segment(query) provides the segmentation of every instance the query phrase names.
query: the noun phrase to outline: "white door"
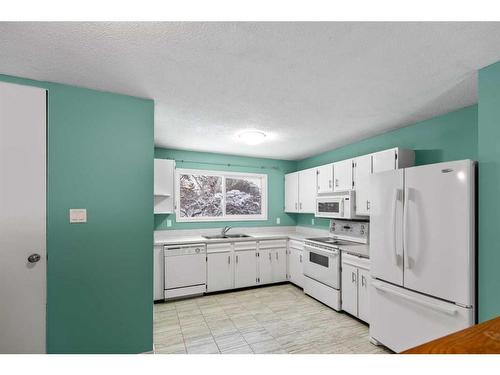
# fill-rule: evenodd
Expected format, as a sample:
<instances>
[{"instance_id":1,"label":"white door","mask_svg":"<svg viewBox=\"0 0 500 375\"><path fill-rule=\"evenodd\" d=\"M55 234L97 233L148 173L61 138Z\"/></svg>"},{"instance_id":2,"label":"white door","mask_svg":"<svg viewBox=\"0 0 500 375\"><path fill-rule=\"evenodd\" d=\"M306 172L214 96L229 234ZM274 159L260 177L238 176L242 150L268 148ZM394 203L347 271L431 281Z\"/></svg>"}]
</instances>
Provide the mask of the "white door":
<instances>
[{"instance_id":1,"label":"white door","mask_svg":"<svg viewBox=\"0 0 500 375\"><path fill-rule=\"evenodd\" d=\"M286 248L280 248L272 250L272 274L273 282L277 282L286 281L287 265Z\"/></svg>"},{"instance_id":2,"label":"white door","mask_svg":"<svg viewBox=\"0 0 500 375\"><path fill-rule=\"evenodd\" d=\"M252 286L257 284L257 263L256 250L247 250L243 251L235 251L235 287L238 288Z\"/></svg>"},{"instance_id":3,"label":"white door","mask_svg":"<svg viewBox=\"0 0 500 375\"><path fill-rule=\"evenodd\" d=\"M259 249L258 266L259 264L259 276L258 276L260 284L268 284L273 282L272 265L272 249Z\"/></svg>"},{"instance_id":4,"label":"white door","mask_svg":"<svg viewBox=\"0 0 500 375\"><path fill-rule=\"evenodd\" d=\"M316 168L311 168L299 172L299 213L315 213L316 191Z\"/></svg>"},{"instance_id":5,"label":"white door","mask_svg":"<svg viewBox=\"0 0 500 375\"><path fill-rule=\"evenodd\" d=\"M358 314L358 293L357 289L358 279L358 269L348 264L342 263L342 282L341 286L342 298L342 310L343 310L355 316L359 315Z\"/></svg>"},{"instance_id":6,"label":"white door","mask_svg":"<svg viewBox=\"0 0 500 375\"><path fill-rule=\"evenodd\" d=\"M370 280L369 270L358 268L358 318L368 323L370 322L369 316L370 316L369 294L370 290L370 284L371 278Z\"/></svg>"},{"instance_id":7,"label":"white door","mask_svg":"<svg viewBox=\"0 0 500 375\"><path fill-rule=\"evenodd\" d=\"M370 179L372 171L372 159L371 155L365 155L355 159L354 177L355 187L356 211L356 215L369 215L370 211L370 194L371 190L370 183Z\"/></svg>"},{"instance_id":8,"label":"white door","mask_svg":"<svg viewBox=\"0 0 500 375\"><path fill-rule=\"evenodd\" d=\"M466 328L473 325L473 309L465 308L434 298L383 282L373 280L371 285L370 304L370 336L374 338L395 352L399 352Z\"/></svg>"},{"instance_id":9,"label":"white door","mask_svg":"<svg viewBox=\"0 0 500 375\"><path fill-rule=\"evenodd\" d=\"M290 248L289 255L289 267L290 281L300 287L303 287L303 277L302 260L302 251L295 248Z\"/></svg>"},{"instance_id":10,"label":"white door","mask_svg":"<svg viewBox=\"0 0 500 375\"><path fill-rule=\"evenodd\" d=\"M333 164L334 168L333 175L334 173L334 191L343 191L352 189L353 175L353 168L352 159L341 161Z\"/></svg>"},{"instance_id":11,"label":"white door","mask_svg":"<svg viewBox=\"0 0 500 375\"><path fill-rule=\"evenodd\" d=\"M333 192L333 164L328 164L326 165L320 166L316 168L317 174L317 193L320 194L330 193Z\"/></svg>"},{"instance_id":12,"label":"white door","mask_svg":"<svg viewBox=\"0 0 500 375\"><path fill-rule=\"evenodd\" d=\"M456 161L416 167L405 169L405 217L406 225L404 229L404 287L450 301L469 306L473 304L474 244L473 228L474 180L473 165L471 161Z\"/></svg>"},{"instance_id":13,"label":"white door","mask_svg":"<svg viewBox=\"0 0 500 375\"><path fill-rule=\"evenodd\" d=\"M285 212L298 212L299 206L298 208L299 192L299 185L298 181L299 177L299 172L287 174L285 176Z\"/></svg>"},{"instance_id":14,"label":"white door","mask_svg":"<svg viewBox=\"0 0 500 375\"><path fill-rule=\"evenodd\" d=\"M372 175L371 182L370 237L370 248L371 270L372 276L398 285L403 285L403 243L402 238L403 224L403 186L404 170L399 170L384 172Z\"/></svg>"},{"instance_id":15,"label":"white door","mask_svg":"<svg viewBox=\"0 0 500 375\"><path fill-rule=\"evenodd\" d=\"M41 89L10 84L0 83L0 264L0 353L45 353L46 291L46 104L46 91Z\"/></svg>"},{"instance_id":16,"label":"white door","mask_svg":"<svg viewBox=\"0 0 500 375\"><path fill-rule=\"evenodd\" d=\"M372 154L373 173L378 173L392 170L396 169L396 149L389 149Z\"/></svg>"},{"instance_id":17,"label":"white door","mask_svg":"<svg viewBox=\"0 0 500 375\"><path fill-rule=\"evenodd\" d=\"M234 270L232 256L232 252L216 252L207 254L207 291L210 292L229 289L233 289L234 274Z\"/></svg>"}]
</instances>

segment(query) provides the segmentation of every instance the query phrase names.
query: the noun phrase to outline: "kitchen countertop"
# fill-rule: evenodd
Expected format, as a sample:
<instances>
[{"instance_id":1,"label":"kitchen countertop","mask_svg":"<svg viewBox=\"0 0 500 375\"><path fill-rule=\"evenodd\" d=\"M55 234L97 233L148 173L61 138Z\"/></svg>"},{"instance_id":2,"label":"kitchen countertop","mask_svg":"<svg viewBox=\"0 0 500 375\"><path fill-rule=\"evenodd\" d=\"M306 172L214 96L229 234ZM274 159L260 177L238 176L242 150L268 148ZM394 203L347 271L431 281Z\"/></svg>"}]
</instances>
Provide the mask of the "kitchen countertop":
<instances>
[{"instance_id":1,"label":"kitchen countertop","mask_svg":"<svg viewBox=\"0 0 500 375\"><path fill-rule=\"evenodd\" d=\"M329 232L325 230L311 229L307 228L301 231L283 230L285 231L264 231L260 232L254 228L251 230L240 228L234 228L233 234L241 233L250 235L252 237L234 238L210 239L203 238L202 234L191 233L184 236L182 233L171 235L168 230L160 231L155 231L154 245L184 244L191 243L213 243L230 242L253 241L280 239L291 239L301 241L311 237L323 236ZM211 235L219 233L212 231Z\"/></svg>"}]
</instances>

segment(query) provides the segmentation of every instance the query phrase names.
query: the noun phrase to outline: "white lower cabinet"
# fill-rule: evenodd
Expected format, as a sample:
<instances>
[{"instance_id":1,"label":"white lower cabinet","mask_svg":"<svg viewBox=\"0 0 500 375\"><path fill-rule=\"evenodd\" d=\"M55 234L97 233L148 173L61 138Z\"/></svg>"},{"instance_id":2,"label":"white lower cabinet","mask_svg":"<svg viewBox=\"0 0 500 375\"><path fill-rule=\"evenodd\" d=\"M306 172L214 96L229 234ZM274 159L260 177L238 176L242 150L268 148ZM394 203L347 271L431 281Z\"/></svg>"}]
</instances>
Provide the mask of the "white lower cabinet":
<instances>
[{"instance_id":1,"label":"white lower cabinet","mask_svg":"<svg viewBox=\"0 0 500 375\"><path fill-rule=\"evenodd\" d=\"M234 255L235 261L235 267L234 282L235 288L239 288L253 286L257 285L257 266L256 257L257 253L256 248L252 250L245 250L235 251Z\"/></svg>"},{"instance_id":2,"label":"white lower cabinet","mask_svg":"<svg viewBox=\"0 0 500 375\"><path fill-rule=\"evenodd\" d=\"M258 275L259 285L279 282L287 280L287 253L286 240L271 240L267 241L260 241L258 248Z\"/></svg>"},{"instance_id":3,"label":"white lower cabinet","mask_svg":"<svg viewBox=\"0 0 500 375\"><path fill-rule=\"evenodd\" d=\"M369 293L371 280L369 270L358 268L358 276L359 280L358 285L358 318L368 323L370 322L369 315L370 308L369 303Z\"/></svg>"},{"instance_id":4,"label":"white lower cabinet","mask_svg":"<svg viewBox=\"0 0 500 375\"><path fill-rule=\"evenodd\" d=\"M342 309L350 314L359 318L359 319L369 323L369 284L370 280L369 275L369 259L343 253L342 256L342 278L341 283L342 305Z\"/></svg>"},{"instance_id":5,"label":"white lower cabinet","mask_svg":"<svg viewBox=\"0 0 500 375\"><path fill-rule=\"evenodd\" d=\"M231 244L207 244L207 291L211 292L230 289L234 288L234 268L233 253Z\"/></svg>"},{"instance_id":6,"label":"white lower cabinet","mask_svg":"<svg viewBox=\"0 0 500 375\"><path fill-rule=\"evenodd\" d=\"M289 281L302 288L304 287L303 262L303 242L293 240L289 240L288 261L288 271Z\"/></svg>"}]
</instances>

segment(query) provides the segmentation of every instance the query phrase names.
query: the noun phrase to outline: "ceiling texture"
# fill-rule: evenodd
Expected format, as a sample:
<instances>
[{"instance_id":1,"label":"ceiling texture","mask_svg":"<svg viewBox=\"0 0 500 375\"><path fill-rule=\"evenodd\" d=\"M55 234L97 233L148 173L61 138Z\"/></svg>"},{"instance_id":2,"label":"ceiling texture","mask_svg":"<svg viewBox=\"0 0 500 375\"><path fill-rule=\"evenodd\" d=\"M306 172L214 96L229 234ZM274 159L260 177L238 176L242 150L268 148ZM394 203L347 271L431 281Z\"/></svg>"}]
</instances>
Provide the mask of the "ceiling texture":
<instances>
[{"instance_id":1,"label":"ceiling texture","mask_svg":"<svg viewBox=\"0 0 500 375\"><path fill-rule=\"evenodd\" d=\"M358 22L302 23L194 23L190 22L130 23L20 23L0 22L0 73L155 99L155 144L161 147L283 159L297 160L387 131L433 117L477 102L477 70L500 59L500 23L362 23ZM249 128L263 130L268 136L264 142L256 146L245 145L238 140L237 133Z\"/></svg>"}]
</instances>

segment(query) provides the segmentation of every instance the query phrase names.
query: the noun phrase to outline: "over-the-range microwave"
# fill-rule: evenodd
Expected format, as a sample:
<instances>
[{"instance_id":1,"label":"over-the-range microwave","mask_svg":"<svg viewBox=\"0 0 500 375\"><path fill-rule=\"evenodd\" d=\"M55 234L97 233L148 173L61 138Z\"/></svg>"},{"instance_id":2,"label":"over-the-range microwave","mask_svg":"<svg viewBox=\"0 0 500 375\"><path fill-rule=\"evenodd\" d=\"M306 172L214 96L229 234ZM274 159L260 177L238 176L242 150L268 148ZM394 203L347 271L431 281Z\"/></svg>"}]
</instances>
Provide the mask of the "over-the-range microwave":
<instances>
[{"instance_id":1,"label":"over-the-range microwave","mask_svg":"<svg viewBox=\"0 0 500 375\"><path fill-rule=\"evenodd\" d=\"M352 219L363 218L363 216L356 215L355 194L355 190L347 190L345 191L332 193L325 196L320 196L316 198L315 216L323 218Z\"/></svg>"}]
</instances>

